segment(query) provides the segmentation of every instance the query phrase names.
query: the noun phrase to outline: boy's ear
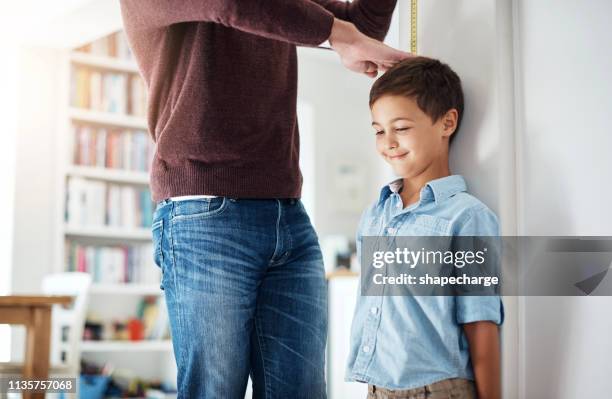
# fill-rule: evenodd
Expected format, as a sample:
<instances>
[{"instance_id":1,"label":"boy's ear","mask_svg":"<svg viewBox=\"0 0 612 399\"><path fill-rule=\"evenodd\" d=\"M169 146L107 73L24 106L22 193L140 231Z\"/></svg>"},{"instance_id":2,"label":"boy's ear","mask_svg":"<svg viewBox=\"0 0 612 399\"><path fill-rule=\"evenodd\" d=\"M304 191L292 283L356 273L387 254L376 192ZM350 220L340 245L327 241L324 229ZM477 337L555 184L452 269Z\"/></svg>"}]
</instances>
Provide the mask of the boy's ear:
<instances>
[{"instance_id":1,"label":"boy's ear","mask_svg":"<svg viewBox=\"0 0 612 399\"><path fill-rule=\"evenodd\" d=\"M442 118L443 134L444 137L450 137L455 131L457 127L458 114L457 110L453 108L448 111Z\"/></svg>"}]
</instances>

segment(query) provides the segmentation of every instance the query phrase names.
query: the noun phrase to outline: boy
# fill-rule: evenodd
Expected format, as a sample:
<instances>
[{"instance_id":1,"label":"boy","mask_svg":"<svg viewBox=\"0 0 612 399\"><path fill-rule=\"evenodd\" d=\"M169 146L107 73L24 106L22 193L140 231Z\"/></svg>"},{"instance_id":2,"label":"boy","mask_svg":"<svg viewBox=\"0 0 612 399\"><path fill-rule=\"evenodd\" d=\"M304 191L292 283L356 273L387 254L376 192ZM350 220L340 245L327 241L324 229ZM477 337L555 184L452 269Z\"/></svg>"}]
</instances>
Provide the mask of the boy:
<instances>
[{"instance_id":1,"label":"boy","mask_svg":"<svg viewBox=\"0 0 612 399\"><path fill-rule=\"evenodd\" d=\"M459 128L463 112L463 96L460 79L448 66L436 60L424 57L406 59L389 70L374 83L370 93L370 106L376 137L377 151L392 167L399 179L382 188L379 200L363 213L357 234L358 256L361 260L361 241L363 236L500 236L496 215L476 198L467 193L464 179L459 175L451 175L448 162L449 145ZM503 321L503 306L499 296L359 296L352 325L351 344L346 377L348 381L361 381L369 384L368 399L395 398L465 398L500 399L500 356L498 327Z\"/></svg>"}]
</instances>

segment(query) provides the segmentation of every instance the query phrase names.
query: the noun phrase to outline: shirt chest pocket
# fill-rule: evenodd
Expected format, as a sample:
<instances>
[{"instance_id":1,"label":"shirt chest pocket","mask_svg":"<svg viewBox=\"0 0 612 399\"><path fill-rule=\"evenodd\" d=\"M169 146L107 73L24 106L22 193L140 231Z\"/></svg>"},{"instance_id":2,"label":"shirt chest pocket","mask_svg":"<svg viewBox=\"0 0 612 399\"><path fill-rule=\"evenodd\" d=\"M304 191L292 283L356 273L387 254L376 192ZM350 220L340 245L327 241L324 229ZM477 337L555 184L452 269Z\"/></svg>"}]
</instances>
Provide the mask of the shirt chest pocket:
<instances>
[{"instance_id":1,"label":"shirt chest pocket","mask_svg":"<svg viewBox=\"0 0 612 399\"><path fill-rule=\"evenodd\" d=\"M422 214L415 214L405 223L399 235L435 236L442 236L449 235L451 230L451 226L449 221L443 218Z\"/></svg>"}]
</instances>

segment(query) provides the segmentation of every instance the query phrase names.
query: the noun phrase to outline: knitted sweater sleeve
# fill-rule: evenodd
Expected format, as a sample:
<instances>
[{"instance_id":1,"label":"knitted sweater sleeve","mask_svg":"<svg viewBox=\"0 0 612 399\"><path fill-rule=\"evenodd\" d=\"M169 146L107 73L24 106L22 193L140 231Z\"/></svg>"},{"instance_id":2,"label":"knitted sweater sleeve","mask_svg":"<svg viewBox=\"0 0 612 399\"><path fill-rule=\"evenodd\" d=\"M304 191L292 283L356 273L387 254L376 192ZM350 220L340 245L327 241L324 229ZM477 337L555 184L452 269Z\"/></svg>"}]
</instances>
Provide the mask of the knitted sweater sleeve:
<instances>
[{"instance_id":1,"label":"knitted sweater sleeve","mask_svg":"<svg viewBox=\"0 0 612 399\"><path fill-rule=\"evenodd\" d=\"M121 8L124 24L134 30L158 29L185 22L212 22L253 34L298 45L318 45L327 39L331 32L334 15L322 5L310 0L125 0L121 0Z\"/></svg>"}]
</instances>

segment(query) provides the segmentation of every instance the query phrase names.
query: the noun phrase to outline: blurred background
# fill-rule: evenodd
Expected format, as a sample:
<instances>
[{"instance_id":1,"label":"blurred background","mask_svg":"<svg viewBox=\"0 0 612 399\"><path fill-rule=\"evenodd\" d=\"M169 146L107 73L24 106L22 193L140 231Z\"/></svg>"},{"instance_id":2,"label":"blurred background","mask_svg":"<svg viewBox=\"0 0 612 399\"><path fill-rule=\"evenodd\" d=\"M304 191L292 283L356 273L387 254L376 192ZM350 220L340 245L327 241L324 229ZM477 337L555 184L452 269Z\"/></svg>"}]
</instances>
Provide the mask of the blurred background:
<instances>
[{"instance_id":1,"label":"blurred background","mask_svg":"<svg viewBox=\"0 0 612 399\"><path fill-rule=\"evenodd\" d=\"M118 1L100 0L0 1L0 117L3 143L0 147L0 205L7 215L0 227L0 295L65 292L84 300L74 307L65 327L54 324L50 365L64 364L71 375L91 375L83 397L96 397L104 384L107 396L173 397L176 373L157 267L153 264L150 231L152 208L148 188L148 164L154 148L145 124L146 92L123 32ZM451 152L451 171L465 176L470 190L498 214L504 235L611 235L612 162L608 154L612 144L607 115L611 109L612 29L607 20L612 13L612 3L606 1L446 0L400 0L386 42L409 52L415 42L419 54L440 58L461 75L466 97L466 115ZM365 397L366 386L343 382L351 316L357 292L358 270L353 252L355 232L361 211L376 198L382 185L394 178L390 171L376 156L367 99L372 80L345 70L332 50L299 48L299 110L304 202L320 238L328 277L330 316L327 371L330 399ZM609 340L611 299L606 297L505 297L506 319L503 328L503 381L505 398L572 398L609 396L612 350ZM25 359L26 327L0 324L0 361L21 364ZM77 285L65 272L90 276Z\"/></svg>"}]
</instances>

